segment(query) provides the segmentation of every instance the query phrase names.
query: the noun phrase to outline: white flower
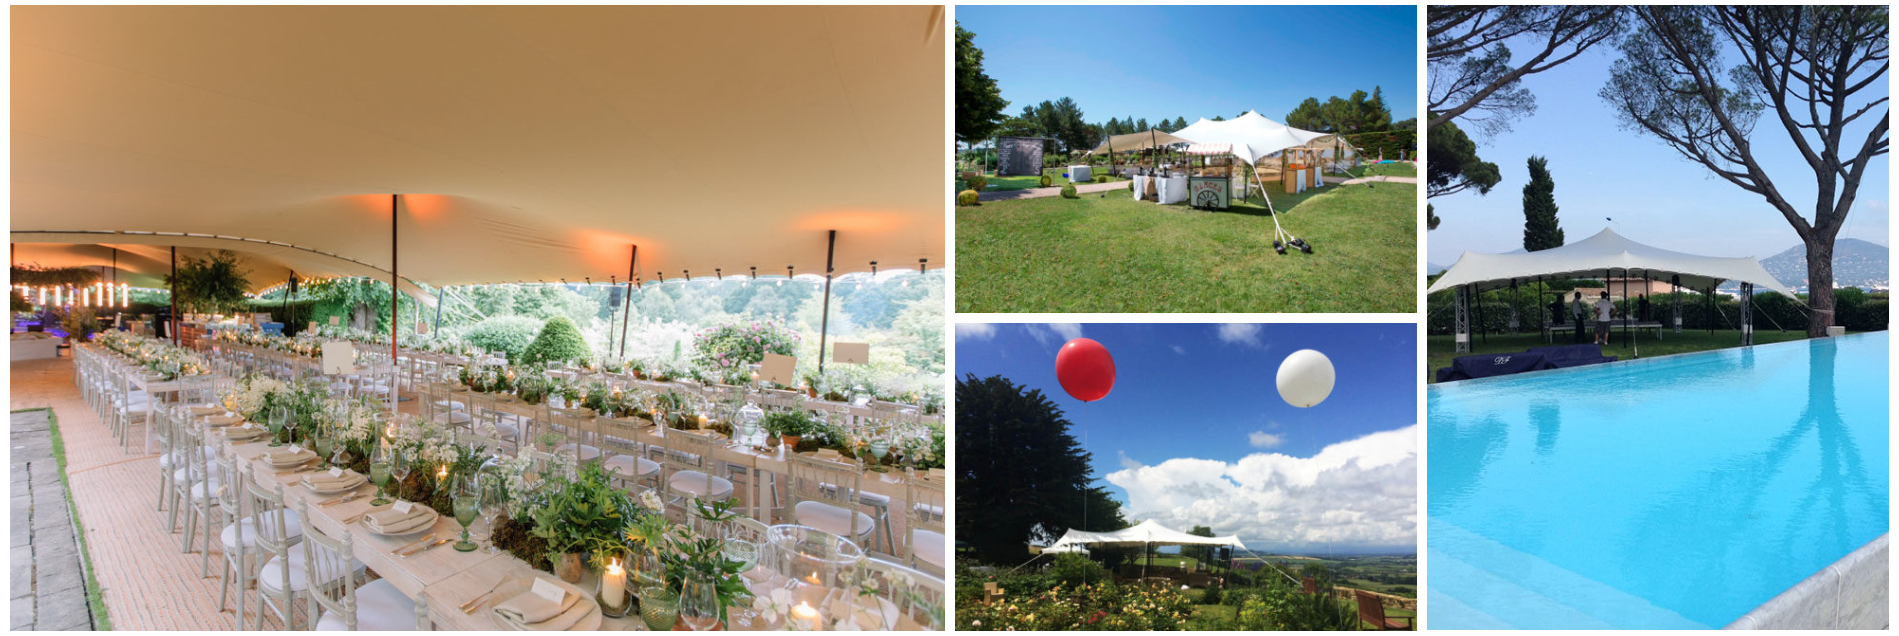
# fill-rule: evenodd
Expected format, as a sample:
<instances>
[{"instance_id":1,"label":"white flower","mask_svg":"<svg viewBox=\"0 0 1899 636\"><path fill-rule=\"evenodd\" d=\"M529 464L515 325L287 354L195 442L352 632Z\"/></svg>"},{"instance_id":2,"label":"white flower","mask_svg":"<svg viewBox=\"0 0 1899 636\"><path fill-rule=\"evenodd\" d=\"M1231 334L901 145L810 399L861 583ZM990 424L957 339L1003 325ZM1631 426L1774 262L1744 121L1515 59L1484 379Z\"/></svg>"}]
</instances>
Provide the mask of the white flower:
<instances>
[{"instance_id":1,"label":"white flower","mask_svg":"<svg viewBox=\"0 0 1899 636\"><path fill-rule=\"evenodd\" d=\"M643 507L654 512L664 512L664 503L658 494L652 490L646 490L639 495L639 504Z\"/></svg>"}]
</instances>

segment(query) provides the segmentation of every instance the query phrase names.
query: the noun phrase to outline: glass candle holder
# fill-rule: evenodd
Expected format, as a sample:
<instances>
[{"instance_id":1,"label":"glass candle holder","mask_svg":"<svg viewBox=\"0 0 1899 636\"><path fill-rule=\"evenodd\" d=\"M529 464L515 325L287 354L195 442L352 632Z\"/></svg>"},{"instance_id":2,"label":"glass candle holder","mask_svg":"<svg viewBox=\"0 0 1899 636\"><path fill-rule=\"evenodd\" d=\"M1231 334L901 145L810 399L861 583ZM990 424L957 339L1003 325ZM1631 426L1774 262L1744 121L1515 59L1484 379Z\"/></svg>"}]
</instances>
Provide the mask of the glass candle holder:
<instances>
[{"instance_id":1,"label":"glass candle holder","mask_svg":"<svg viewBox=\"0 0 1899 636\"><path fill-rule=\"evenodd\" d=\"M861 547L843 537L802 525L784 524L768 527L767 535L774 561L774 567L780 574L805 584L829 588L838 587L840 575L860 563L865 555Z\"/></svg>"}]
</instances>

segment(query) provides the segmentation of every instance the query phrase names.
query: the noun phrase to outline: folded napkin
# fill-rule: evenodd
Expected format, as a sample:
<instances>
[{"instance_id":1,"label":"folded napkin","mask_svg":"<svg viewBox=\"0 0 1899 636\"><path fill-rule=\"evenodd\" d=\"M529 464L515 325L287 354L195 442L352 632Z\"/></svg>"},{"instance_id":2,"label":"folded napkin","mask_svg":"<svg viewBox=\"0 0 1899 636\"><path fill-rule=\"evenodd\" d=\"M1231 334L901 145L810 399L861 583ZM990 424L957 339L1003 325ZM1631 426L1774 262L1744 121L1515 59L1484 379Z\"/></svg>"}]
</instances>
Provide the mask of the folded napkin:
<instances>
[{"instance_id":1,"label":"folded napkin","mask_svg":"<svg viewBox=\"0 0 1899 636\"><path fill-rule=\"evenodd\" d=\"M565 593L560 603L551 602L532 593L531 586L518 594L494 607L494 612L501 618L513 624L534 629L543 629L537 625L559 617L578 604L580 596L570 590ZM566 626L554 629L564 630Z\"/></svg>"},{"instance_id":2,"label":"folded napkin","mask_svg":"<svg viewBox=\"0 0 1899 636\"><path fill-rule=\"evenodd\" d=\"M285 447L266 453L263 457L265 462L275 467L279 467L303 463L314 455L300 448L294 447Z\"/></svg>"},{"instance_id":3,"label":"folded napkin","mask_svg":"<svg viewBox=\"0 0 1899 636\"><path fill-rule=\"evenodd\" d=\"M224 412L223 407L213 406L193 406L189 408L190 415L201 416L220 414Z\"/></svg>"},{"instance_id":4,"label":"folded napkin","mask_svg":"<svg viewBox=\"0 0 1899 636\"><path fill-rule=\"evenodd\" d=\"M351 471L346 471L340 476L333 476L326 472L305 476L304 483L313 488L321 489L338 488L360 483L361 475Z\"/></svg>"},{"instance_id":5,"label":"folded napkin","mask_svg":"<svg viewBox=\"0 0 1899 636\"><path fill-rule=\"evenodd\" d=\"M226 440L248 440L257 438L266 435L266 431L259 429L246 429L239 427L226 427L224 432Z\"/></svg>"},{"instance_id":6,"label":"folded napkin","mask_svg":"<svg viewBox=\"0 0 1899 636\"><path fill-rule=\"evenodd\" d=\"M228 426L235 424L241 424L245 419L239 416L232 416L216 415L205 418L206 424L213 427Z\"/></svg>"},{"instance_id":7,"label":"folded napkin","mask_svg":"<svg viewBox=\"0 0 1899 636\"><path fill-rule=\"evenodd\" d=\"M411 507L409 511L405 513L392 508L368 514L365 519L377 528L392 528L425 515L424 507L418 505Z\"/></svg>"}]
</instances>

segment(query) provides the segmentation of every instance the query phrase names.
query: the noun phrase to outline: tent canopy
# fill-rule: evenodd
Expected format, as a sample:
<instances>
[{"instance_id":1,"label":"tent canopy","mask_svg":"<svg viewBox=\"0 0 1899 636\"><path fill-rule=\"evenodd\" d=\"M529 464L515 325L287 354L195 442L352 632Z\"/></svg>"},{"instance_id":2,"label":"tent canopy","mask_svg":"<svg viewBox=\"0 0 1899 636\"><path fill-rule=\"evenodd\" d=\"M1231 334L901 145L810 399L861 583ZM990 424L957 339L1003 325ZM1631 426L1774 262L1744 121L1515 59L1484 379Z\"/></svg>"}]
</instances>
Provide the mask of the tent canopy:
<instances>
[{"instance_id":1,"label":"tent canopy","mask_svg":"<svg viewBox=\"0 0 1899 636\"><path fill-rule=\"evenodd\" d=\"M1583 241L1536 252L1506 254L1464 253L1427 291L1434 292L1466 285L1474 286L1478 291L1508 287L1511 281L1526 282L1536 279L1595 278L1603 276L1605 271L1645 275L1663 281L1679 274L1682 286L1693 289L1711 289L1728 280L1748 282L1794 298L1793 292L1763 269L1753 257L1716 257L1693 255L1658 248L1630 240L1609 229L1605 229Z\"/></svg>"},{"instance_id":2,"label":"tent canopy","mask_svg":"<svg viewBox=\"0 0 1899 636\"><path fill-rule=\"evenodd\" d=\"M1112 136L1090 151L1089 154L1105 154L1111 151L1116 153L1168 146L1179 144L1188 144L1193 142L1181 137L1162 131L1151 129L1147 131Z\"/></svg>"},{"instance_id":3,"label":"tent canopy","mask_svg":"<svg viewBox=\"0 0 1899 636\"><path fill-rule=\"evenodd\" d=\"M1205 144L1229 144L1233 146L1232 154L1251 164L1266 156L1288 148L1301 147L1322 138L1328 138L1334 135L1294 128L1271 120L1260 115L1255 111L1250 111L1234 119L1222 121L1212 121L1203 118L1188 127L1176 132L1177 136Z\"/></svg>"},{"instance_id":4,"label":"tent canopy","mask_svg":"<svg viewBox=\"0 0 1899 636\"><path fill-rule=\"evenodd\" d=\"M1129 528L1110 532L1089 532L1070 529L1061 538L1043 552L1054 551L1073 545L1104 547L1138 547L1151 544L1158 545L1194 545L1225 546L1246 549L1236 535L1223 537L1203 537L1167 528L1152 520L1148 520Z\"/></svg>"},{"instance_id":5,"label":"tent canopy","mask_svg":"<svg viewBox=\"0 0 1899 636\"><path fill-rule=\"evenodd\" d=\"M433 285L625 278L635 243L643 279L747 273L824 272L828 230L836 230L836 272L945 264L941 158L918 148L940 147L944 122L944 7L304 6L37 6L11 11L11 225L14 243L227 247L299 272L386 276L391 266L391 193L400 193L400 274ZM198 233L191 243L160 234L26 234L22 231ZM848 187L824 173L850 174Z\"/></svg>"}]
</instances>

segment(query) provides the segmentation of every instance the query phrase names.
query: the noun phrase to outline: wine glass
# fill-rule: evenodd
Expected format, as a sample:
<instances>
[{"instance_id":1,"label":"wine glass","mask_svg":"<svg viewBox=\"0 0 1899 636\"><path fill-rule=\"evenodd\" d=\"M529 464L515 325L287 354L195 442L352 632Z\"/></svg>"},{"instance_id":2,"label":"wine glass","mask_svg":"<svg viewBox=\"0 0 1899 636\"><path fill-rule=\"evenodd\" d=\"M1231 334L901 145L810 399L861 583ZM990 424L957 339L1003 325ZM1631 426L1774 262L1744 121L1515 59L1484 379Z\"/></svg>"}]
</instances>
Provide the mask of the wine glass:
<instances>
[{"instance_id":1,"label":"wine glass","mask_svg":"<svg viewBox=\"0 0 1899 636\"><path fill-rule=\"evenodd\" d=\"M387 498L387 487L391 479L391 457L386 445L378 444L371 453L370 480L377 485L377 496L370 502L373 507L388 504L391 500Z\"/></svg>"},{"instance_id":2,"label":"wine glass","mask_svg":"<svg viewBox=\"0 0 1899 636\"><path fill-rule=\"evenodd\" d=\"M284 444L281 438L289 417L287 408L281 406L275 406L271 410L267 420L267 425L273 437L268 445L272 448L282 447Z\"/></svg>"},{"instance_id":3,"label":"wine glass","mask_svg":"<svg viewBox=\"0 0 1899 636\"><path fill-rule=\"evenodd\" d=\"M682 622L693 631L706 631L716 626L720 620L720 601L717 594L717 585L711 578L702 574L695 574L687 577L682 586L680 599L679 616Z\"/></svg>"},{"instance_id":4,"label":"wine glass","mask_svg":"<svg viewBox=\"0 0 1899 636\"><path fill-rule=\"evenodd\" d=\"M319 459L334 465L332 457L335 442L334 437L334 425L329 423L323 423L318 426L317 436L315 440L315 449L318 455Z\"/></svg>"},{"instance_id":5,"label":"wine glass","mask_svg":"<svg viewBox=\"0 0 1899 636\"><path fill-rule=\"evenodd\" d=\"M403 499L406 478L411 473L415 459L407 448L397 447L392 450L390 458L391 475L396 483L396 496L398 500Z\"/></svg>"},{"instance_id":6,"label":"wine glass","mask_svg":"<svg viewBox=\"0 0 1899 636\"><path fill-rule=\"evenodd\" d=\"M456 550L466 552L474 551L478 546L470 538L468 529L477 516L483 501L483 494L477 477L472 474L457 475L453 480L452 507L456 521L462 526L460 540L453 545Z\"/></svg>"}]
</instances>

